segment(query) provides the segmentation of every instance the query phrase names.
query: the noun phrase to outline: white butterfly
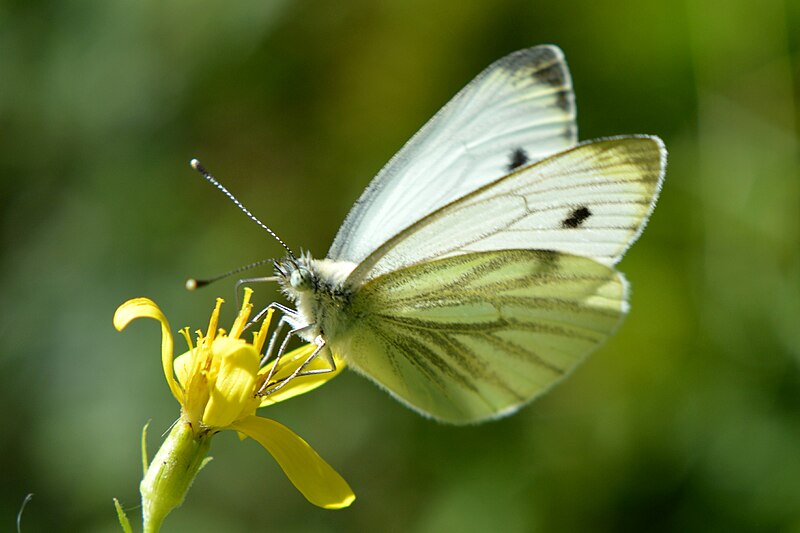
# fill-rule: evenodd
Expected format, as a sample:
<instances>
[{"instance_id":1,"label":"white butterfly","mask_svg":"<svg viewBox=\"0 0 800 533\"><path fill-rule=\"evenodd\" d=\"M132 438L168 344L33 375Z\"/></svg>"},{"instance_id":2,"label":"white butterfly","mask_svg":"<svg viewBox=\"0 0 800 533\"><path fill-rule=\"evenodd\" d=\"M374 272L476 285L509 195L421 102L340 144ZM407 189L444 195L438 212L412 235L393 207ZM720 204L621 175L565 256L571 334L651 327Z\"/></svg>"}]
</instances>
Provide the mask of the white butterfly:
<instances>
[{"instance_id":1,"label":"white butterfly","mask_svg":"<svg viewBox=\"0 0 800 533\"><path fill-rule=\"evenodd\" d=\"M332 353L423 415L459 425L507 415L556 384L614 332L628 309L628 289L624 277L612 267L641 232L653 208L662 183L667 157L662 141L652 136L630 136L602 139L578 144L571 79L561 51L556 46L538 46L513 53L492 64L445 105L384 167L355 204L338 233L325 260L292 256L276 263L277 279L296 309L279 306L294 334L318 346L312 358L321 353L332 363ZM283 381L262 392L267 394L284 385ZM297 375L321 371L299 369ZM277 353L280 358L289 334Z\"/></svg>"}]
</instances>

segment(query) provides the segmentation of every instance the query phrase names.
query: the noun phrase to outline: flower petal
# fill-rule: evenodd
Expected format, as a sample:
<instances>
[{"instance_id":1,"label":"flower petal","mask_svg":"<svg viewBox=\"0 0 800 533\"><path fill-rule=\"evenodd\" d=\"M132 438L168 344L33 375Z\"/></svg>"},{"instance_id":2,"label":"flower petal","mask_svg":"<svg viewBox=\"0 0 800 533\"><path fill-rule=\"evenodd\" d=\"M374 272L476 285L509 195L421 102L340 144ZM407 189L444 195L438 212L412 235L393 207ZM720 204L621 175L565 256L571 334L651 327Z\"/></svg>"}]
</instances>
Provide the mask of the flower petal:
<instances>
[{"instance_id":1,"label":"flower petal","mask_svg":"<svg viewBox=\"0 0 800 533\"><path fill-rule=\"evenodd\" d=\"M210 397L203 416L203 422L206 426L222 428L226 427L244 414L253 414L242 412L249 408L254 411L255 406L253 399L256 377L259 366L259 356L252 345L246 343L242 340L228 337L218 337L214 342L211 349L220 362L219 370L210 392Z\"/></svg>"},{"instance_id":2,"label":"flower petal","mask_svg":"<svg viewBox=\"0 0 800 533\"><path fill-rule=\"evenodd\" d=\"M114 315L113 322L116 329L121 332L135 318L152 318L160 322L162 333L162 365L166 380L171 391L178 402L182 402L182 392L174 377L173 368L173 340L168 322L165 316L158 306L150 299L141 297L129 300L119 306Z\"/></svg>"},{"instance_id":3,"label":"flower petal","mask_svg":"<svg viewBox=\"0 0 800 533\"><path fill-rule=\"evenodd\" d=\"M348 506L355 500L355 496L347 482L300 437L285 426L275 421L254 416L249 416L232 424L231 428L245 434L258 442L273 456L295 487L313 504L328 509L340 509Z\"/></svg>"},{"instance_id":4,"label":"flower petal","mask_svg":"<svg viewBox=\"0 0 800 533\"><path fill-rule=\"evenodd\" d=\"M193 360L192 361L193 352L190 350L174 358L174 372L179 383L184 384L188 383L191 372Z\"/></svg>"},{"instance_id":5,"label":"flower petal","mask_svg":"<svg viewBox=\"0 0 800 533\"><path fill-rule=\"evenodd\" d=\"M334 371L300 377L292 380L276 392L262 397L259 407L271 405L310 391L322 385L339 374L346 366L344 360L338 357L333 357L337 367ZM272 378L271 382L277 382L291 375L313 352L316 347L314 344L307 344L284 355L281 359L279 367ZM330 368L329 362L324 357L318 357L307 366L305 370L318 370ZM272 364L268 364L261 370L260 375L268 373Z\"/></svg>"}]
</instances>

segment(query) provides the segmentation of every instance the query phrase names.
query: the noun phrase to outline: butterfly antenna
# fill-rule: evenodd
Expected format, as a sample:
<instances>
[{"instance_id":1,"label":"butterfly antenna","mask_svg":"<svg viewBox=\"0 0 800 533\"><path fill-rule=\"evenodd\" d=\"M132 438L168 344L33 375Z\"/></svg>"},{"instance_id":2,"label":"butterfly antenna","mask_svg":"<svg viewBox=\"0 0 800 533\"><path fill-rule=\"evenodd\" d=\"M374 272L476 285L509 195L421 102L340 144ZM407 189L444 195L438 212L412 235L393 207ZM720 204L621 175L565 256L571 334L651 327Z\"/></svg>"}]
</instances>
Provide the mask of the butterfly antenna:
<instances>
[{"instance_id":1,"label":"butterfly antenna","mask_svg":"<svg viewBox=\"0 0 800 533\"><path fill-rule=\"evenodd\" d=\"M274 259L263 259L250 264L239 267L219 275L206 279L202 279L190 278L186 280L185 286L187 290L191 291L208 285L219 280L224 279L232 275L269 263L274 263ZM272 278L263 278L267 280Z\"/></svg>"},{"instance_id":2,"label":"butterfly antenna","mask_svg":"<svg viewBox=\"0 0 800 533\"><path fill-rule=\"evenodd\" d=\"M270 234L288 253L291 258L296 259L295 255L285 242L272 230L255 216L225 187L212 176L202 165L198 159L192 159L189 164L197 171L210 183L225 195L247 216Z\"/></svg>"}]
</instances>

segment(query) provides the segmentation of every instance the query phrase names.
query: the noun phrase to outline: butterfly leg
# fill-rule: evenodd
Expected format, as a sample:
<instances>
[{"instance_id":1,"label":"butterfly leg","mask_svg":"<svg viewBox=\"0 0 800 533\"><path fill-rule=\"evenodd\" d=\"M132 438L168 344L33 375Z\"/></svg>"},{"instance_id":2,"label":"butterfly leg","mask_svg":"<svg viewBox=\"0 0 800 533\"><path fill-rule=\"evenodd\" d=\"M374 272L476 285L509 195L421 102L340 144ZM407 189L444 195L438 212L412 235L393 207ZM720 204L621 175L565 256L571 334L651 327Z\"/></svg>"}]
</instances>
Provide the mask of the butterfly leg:
<instances>
[{"instance_id":1,"label":"butterfly leg","mask_svg":"<svg viewBox=\"0 0 800 533\"><path fill-rule=\"evenodd\" d=\"M237 280L234 287L234 291L236 302L236 307L241 309L241 296L242 292L240 289L248 284L254 283L273 282L277 282L277 277L273 276L267 277L260 277L242 278ZM248 265L248 267L256 266L262 262L258 262L253 265ZM246 327L249 327L256 320L252 320ZM262 313L267 310L265 308Z\"/></svg>"},{"instance_id":2,"label":"butterfly leg","mask_svg":"<svg viewBox=\"0 0 800 533\"><path fill-rule=\"evenodd\" d=\"M297 312L290 308L276 302L273 302L256 314L246 325L243 329L243 332L259 321L271 310L276 310L282 313L281 321L287 320L291 322L291 319L297 317Z\"/></svg>"},{"instance_id":3,"label":"butterfly leg","mask_svg":"<svg viewBox=\"0 0 800 533\"><path fill-rule=\"evenodd\" d=\"M297 316L297 312L278 303L272 303L258 314L251 322L259 320L271 309L277 309L283 313L271 337L265 354L260 363L263 366L271 358L277 339L286 323L293 323ZM280 346L264 384L258 392L260 395L264 388L273 376L278 366L281 356L285 353L288 343L292 336L297 334L310 326L303 326L289 331L284 338Z\"/></svg>"},{"instance_id":4,"label":"butterfly leg","mask_svg":"<svg viewBox=\"0 0 800 533\"><path fill-rule=\"evenodd\" d=\"M297 377L333 372L336 371L336 365L330 350L325 350L326 346L326 342L322 336L317 336L314 341L316 347L313 351L300 366L293 371L292 374L274 383L269 382L275 370L276 365L274 365L270 372L262 387L256 395L263 396L271 394L281 389L292 380ZM306 370L307 366L317 358L321 353L325 354L321 356L330 364L329 368ZM289 337L306 328L298 328L297 330L293 330L288 333L278 352L277 361L284 351Z\"/></svg>"},{"instance_id":5,"label":"butterfly leg","mask_svg":"<svg viewBox=\"0 0 800 533\"><path fill-rule=\"evenodd\" d=\"M267 349L264 355L261 360L260 366L264 366L271 358L278 338L285 325L288 321L285 316L282 316L277 325L270 338Z\"/></svg>"},{"instance_id":6,"label":"butterfly leg","mask_svg":"<svg viewBox=\"0 0 800 533\"><path fill-rule=\"evenodd\" d=\"M316 338L323 343L320 353L320 357L324 358L326 363L328 363L329 367L330 368L307 370L308 371L303 371L297 376L302 376L320 374L332 372L336 372L337 368L334 358L330 349L324 350L326 346L325 340L320 337Z\"/></svg>"}]
</instances>

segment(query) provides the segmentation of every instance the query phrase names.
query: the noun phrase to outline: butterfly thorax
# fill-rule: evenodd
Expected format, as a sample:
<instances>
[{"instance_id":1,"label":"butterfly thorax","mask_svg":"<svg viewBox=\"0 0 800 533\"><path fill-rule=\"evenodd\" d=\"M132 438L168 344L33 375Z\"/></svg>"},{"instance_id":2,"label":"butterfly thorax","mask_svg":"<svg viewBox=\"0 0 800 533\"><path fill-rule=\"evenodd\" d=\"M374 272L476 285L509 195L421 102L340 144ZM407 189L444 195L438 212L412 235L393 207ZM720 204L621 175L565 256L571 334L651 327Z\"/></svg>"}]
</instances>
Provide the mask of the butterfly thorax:
<instances>
[{"instance_id":1,"label":"butterfly thorax","mask_svg":"<svg viewBox=\"0 0 800 533\"><path fill-rule=\"evenodd\" d=\"M347 278L357 264L326 259L320 260L313 259L309 254L304 254L297 258L285 258L275 264L276 274L283 293L294 303L298 314L294 319L287 317L293 328L307 328L299 335L309 342L313 341L317 336L325 334L325 326L331 315L338 315L337 311L348 305L352 292L347 283Z\"/></svg>"}]
</instances>

